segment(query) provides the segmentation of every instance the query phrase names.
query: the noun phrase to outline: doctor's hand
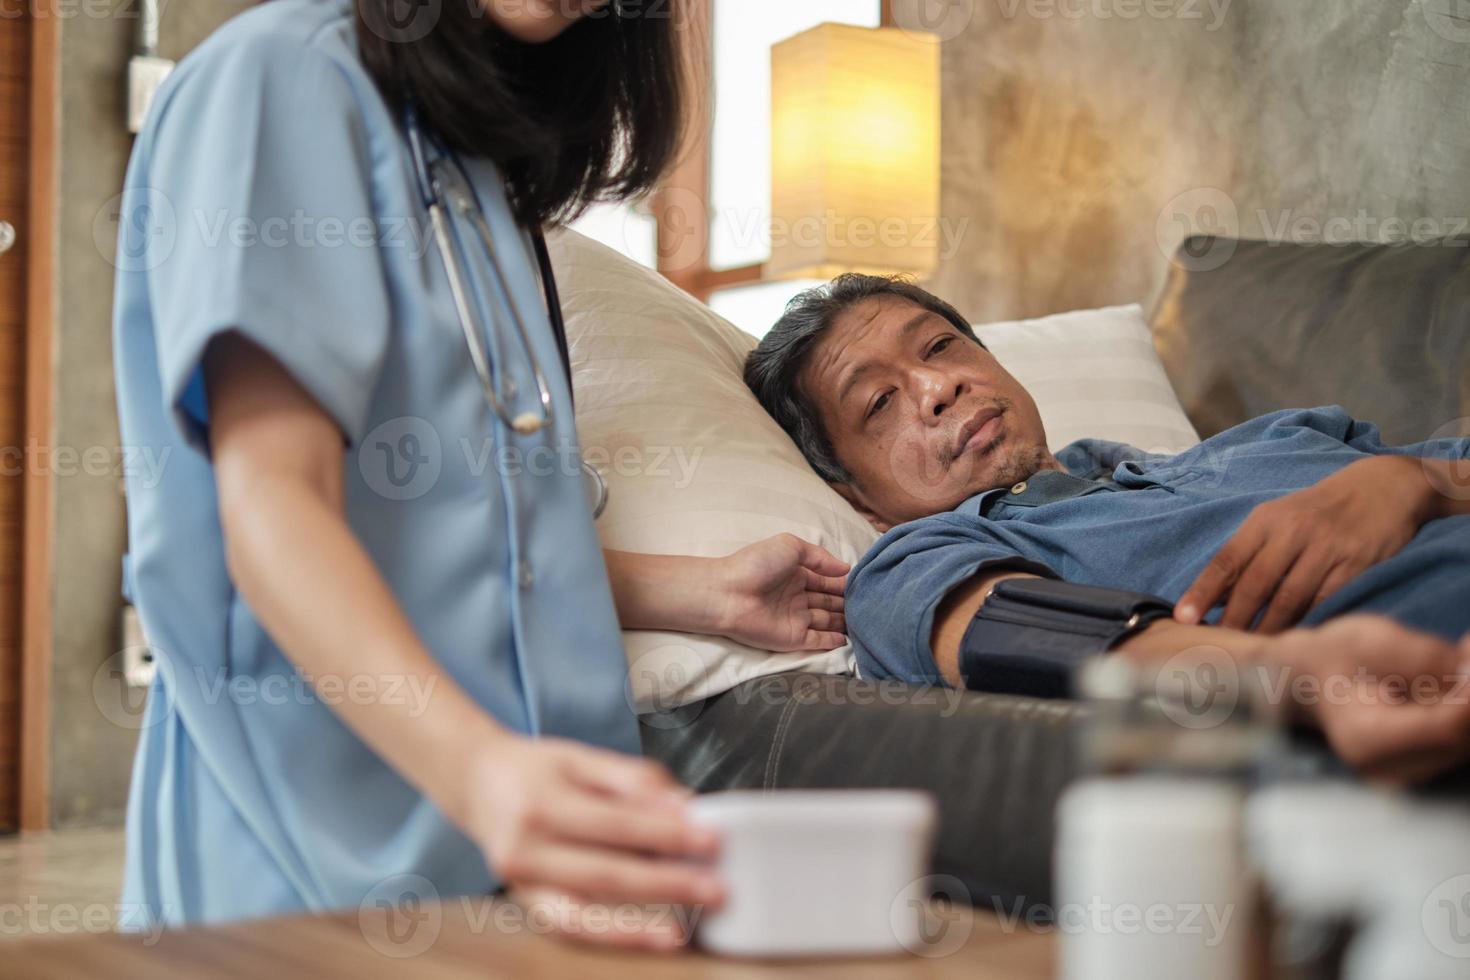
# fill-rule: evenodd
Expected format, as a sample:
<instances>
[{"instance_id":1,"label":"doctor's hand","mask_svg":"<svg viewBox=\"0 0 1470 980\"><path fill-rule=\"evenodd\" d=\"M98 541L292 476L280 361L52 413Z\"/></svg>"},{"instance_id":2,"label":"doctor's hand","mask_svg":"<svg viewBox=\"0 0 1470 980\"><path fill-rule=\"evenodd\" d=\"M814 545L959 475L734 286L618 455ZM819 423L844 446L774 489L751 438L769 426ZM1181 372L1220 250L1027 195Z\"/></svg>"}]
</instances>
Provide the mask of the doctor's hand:
<instances>
[{"instance_id":1,"label":"doctor's hand","mask_svg":"<svg viewBox=\"0 0 1470 980\"><path fill-rule=\"evenodd\" d=\"M831 650L846 642L843 596L849 566L822 548L787 533L757 542L723 558L630 553L607 549L603 552L619 620L624 629L668 630L725 636L758 649L780 652Z\"/></svg>"},{"instance_id":2,"label":"doctor's hand","mask_svg":"<svg viewBox=\"0 0 1470 980\"><path fill-rule=\"evenodd\" d=\"M478 752L467 773L472 782L467 830L510 891L511 897L564 936L601 944L669 951L685 943L698 911L718 907L724 896L723 886L713 872L695 862L712 858L719 847L715 831L689 823L685 807L689 794L658 763L566 740L503 733Z\"/></svg>"},{"instance_id":3,"label":"doctor's hand","mask_svg":"<svg viewBox=\"0 0 1470 980\"><path fill-rule=\"evenodd\" d=\"M757 649L785 652L830 650L845 644L844 594L849 566L822 548L790 534L780 534L751 545L717 561L714 590L715 632Z\"/></svg>"},{"instance_id":4,"label":"doctor's hand","mask_svg":"<svg viewBox=\"0 0 1470 980\"><path fill-rule=\"evenodd\" d=\"M1248 630L1264 607L1257 630L1272 635L1299 622L1305 614L1362 571L1402 550L1426 521L1435 517L1435 492L1425 474L1424 461L1413 457L1379 456L1357 461L1310 487L1256 507L1180 598L1175 618L1182 623L1198 623L1205 613L1229 594L1220 626Z\"/></svg>"},{"instance_id":5,"label":"doctor's hand","mask_svg":"<svg viewBox=\"0 0 1470 980\"><path fill-rule=\"evenodd\" d=\"M1385 617L1359 614L1337 618L1317 628L1292 630L1264 639L1254 659L1266 670L1264 691L1290 692L1293 703L1288 708L1298 719L1318 726L1339 755L1371 780L1401 784L1418 783L1470 761L1470 633L1457 643L1405 627Z\"/></svg>"}]
</instances>

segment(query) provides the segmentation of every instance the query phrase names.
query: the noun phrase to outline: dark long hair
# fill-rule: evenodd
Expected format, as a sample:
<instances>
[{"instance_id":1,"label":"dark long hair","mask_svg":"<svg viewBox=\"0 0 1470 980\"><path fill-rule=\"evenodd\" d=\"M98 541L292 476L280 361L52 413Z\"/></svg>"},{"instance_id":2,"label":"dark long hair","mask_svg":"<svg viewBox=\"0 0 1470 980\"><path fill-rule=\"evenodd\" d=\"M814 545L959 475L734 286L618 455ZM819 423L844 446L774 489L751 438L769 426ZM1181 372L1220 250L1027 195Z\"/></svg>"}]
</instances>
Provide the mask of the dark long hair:
<instances>
[{"instance_id":1,"label":"dark long hair","mask_svg":"<svg viewBox=\"0 0 1470 980\"><path fill-rule=\"evenodd\" d=\"M479 0L355 0L360 55L390 105L401 111L410 92L423 123L460 155L492 159L506 176L509 198L522 223L569 222L596 201L629 198L651 191L673 162L682 142L689 65L680 39L691 27L676 9L679 1L614 3L592 10L552 40L538 44L519 41L496 26ZM589 5L591 0L556 0Z\"/></svg>"}]
</instances>

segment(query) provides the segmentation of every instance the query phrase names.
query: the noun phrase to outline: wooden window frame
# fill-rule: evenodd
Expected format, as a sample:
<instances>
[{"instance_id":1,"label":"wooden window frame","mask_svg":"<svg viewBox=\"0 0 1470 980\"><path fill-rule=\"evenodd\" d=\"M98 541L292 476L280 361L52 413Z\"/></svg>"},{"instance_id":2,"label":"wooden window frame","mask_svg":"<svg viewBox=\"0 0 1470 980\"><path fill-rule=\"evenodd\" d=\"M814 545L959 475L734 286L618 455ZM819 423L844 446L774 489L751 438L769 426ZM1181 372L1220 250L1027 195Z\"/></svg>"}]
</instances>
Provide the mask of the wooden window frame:
<instances>
[{"instance_id":1,"label":"wooden window frame","mask_svg":"<svg viewBox=\"0 0 1470 980\"><path fill-rule=\"evenodd\" d=\"M706 304L717 290L765 282L765 263L757 263L717 270L710 266L711 176L711 139L713 47L712 0L691 0L694 25L706 48L694 60L696 76L691 85L697 116L690 128L690 140L679 162L652 199L650 209L655 220L657 247L657 270L676 285ZM894 0L878 0L880 26L895 26ZM690 224L684 202L699 202L704 212L704 221Z\"/></svg>"}]
</instances>

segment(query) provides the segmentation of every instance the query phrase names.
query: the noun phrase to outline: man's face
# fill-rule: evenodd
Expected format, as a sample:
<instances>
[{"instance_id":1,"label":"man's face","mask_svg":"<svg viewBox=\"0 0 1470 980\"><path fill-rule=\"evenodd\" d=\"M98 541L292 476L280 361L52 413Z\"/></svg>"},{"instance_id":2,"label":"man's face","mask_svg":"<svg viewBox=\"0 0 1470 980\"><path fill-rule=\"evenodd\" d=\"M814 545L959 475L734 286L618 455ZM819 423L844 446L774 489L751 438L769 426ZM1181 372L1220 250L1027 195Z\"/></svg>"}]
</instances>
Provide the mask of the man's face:
<instances>
[{"instance_id":1,"label":"man's face","mask_svg":"<svg viewBox=\"0 0 1470 980\"><path fill-rule=\"evenodd\" d=\"M988 351L957 330L948 320L901 297L885 296L861 301L845 311L816 343L797 381L814 406L838 459L853 477L853 483L833 486L880 529L951 509L975 493L1020 482L1040 469L1055 467L1034 400Z\"/></svg>"}]
</instances>

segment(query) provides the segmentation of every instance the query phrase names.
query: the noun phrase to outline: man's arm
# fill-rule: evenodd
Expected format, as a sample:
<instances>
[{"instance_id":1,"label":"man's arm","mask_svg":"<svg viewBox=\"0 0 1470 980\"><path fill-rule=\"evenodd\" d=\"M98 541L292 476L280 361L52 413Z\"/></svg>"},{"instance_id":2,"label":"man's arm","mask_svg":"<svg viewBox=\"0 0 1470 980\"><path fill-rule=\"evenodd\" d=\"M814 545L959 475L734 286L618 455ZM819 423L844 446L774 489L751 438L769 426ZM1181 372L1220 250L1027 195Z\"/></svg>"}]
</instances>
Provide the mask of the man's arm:
<instances>
[{"instance_id":1,"label":"man's arm","mask_svg":"<svg viewBox=\"0 0 1470 980\"><path fill-rule=\"evenodd\" d=\"M966 686L959 667L959 658L965 635L992 588L1000 581L1011 578L1035 578L1031 573L1001 569L971 578L950 592L936 610L931 641L933 656L941 675L953 687L962 688ZM1165 619L1157 621L1117 645L1116 652L1138 662L1163 661L1179 653L1206 646L1232 654L1247 655L1259 645L1259 638L1242 631L1209 625L1185 625Z\"/></svg>"},{"instance_id":2,"label":"man's arm","mask_svg":"<svg viewBox=\"0 0 1470 980\"><path fill-rule=\"evenodd\" d=\"M1470 634L1458 645L1377 616L1351 616L1314 629L1292 629L1273 637L1218 626L1188 625L1162 618L1120 643L1112 653L1140 663L1158 663L1180 655L1198 654L1202 660L1218 664L1222 652L1243 676L1248 671L1263 672L1261 690L1268 697L1291 698L1290 703L1272 705L1297 720L1321 729L1338 755L1368 777L1395 783L1419 782L1470 760ZM931 643L934 660L947 684L965 687L959 668L960 651L969 625L996 583L1006 578L1033 577L1029 573L1001 570L972 578L949 593L937 609Z\"/></svg>"},{"instance_id":3,"label":"man's arm","mask_svg":"<svg viewBox=\"0 0 1470 980\"><path fill-rule=\"evenodd\" d=\"M945 598L935 612L931 643L934 659L941 675L951 687L965 688L966 684L959 668L959 656L964 637L972 621L995 584L1008 578L1034 578L1039 576L1029 573L1003 569L974 577L956 587Z\"/></svg>"},{"instance_id":4,"label":"man's arm","mask_svg":"<svg viewBox=\"0 0 1470 980\"><path fill-rule=\"evenodd\" d=\"M1256 507L1178 600L1176 620L1195 625L1220 601L1227 601L1220 624L1248 630L1260 615L1256 630L1270 635L1295 624L1309 611L1367 568L1398 553L1428 521L1470 513L1470 461L1385 454L1359 459L1312 486Z\"/></svg>"},{"instance_id":5,"label":"man's arm","mask_svg":"<svg viewBox=\"0 0 1470 980\"><path fill-rule=\"evenodd\" d=\"M1432 520L1446 517L1470 515L1470 459L1443 459L1422 457L1416 459L1430 488L1430 501L1428 509L1428 519Z\"/></svg>"}]
</instances>

